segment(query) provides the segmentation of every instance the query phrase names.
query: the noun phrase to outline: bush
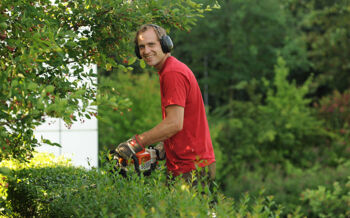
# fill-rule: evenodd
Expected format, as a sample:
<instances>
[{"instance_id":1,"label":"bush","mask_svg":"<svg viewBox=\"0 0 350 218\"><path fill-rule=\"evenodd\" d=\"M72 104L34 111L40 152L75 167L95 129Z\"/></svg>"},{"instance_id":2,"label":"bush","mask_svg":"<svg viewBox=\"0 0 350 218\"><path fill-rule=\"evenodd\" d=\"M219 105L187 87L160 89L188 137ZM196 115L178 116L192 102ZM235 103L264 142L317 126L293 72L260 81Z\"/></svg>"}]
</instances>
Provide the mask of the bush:
<instances>
[{"instance_id":1,"label":"bush","mask_svg":"<svg viewBox=\"0 0 350 218\"><path fill-rule=\"evenodd\" d=\"M327 133L323 127L323 123L317 119L314 112L309 106L311 100L306 97L309 91L309 86L311 82L311 77L300 87L296 86L295 82L290 83L287 79L289 72L283 59L279 58L278 64L275 68L275 76L272 87L268 90L266 101L266 105L259 105L258 109L261 115L257 120L260 126L260 130L256 136L256 144L259 149L261 156L269 162L276 162L283 163L284 160L288 160L293 164L302 167L308 167L312 166L317 157L317 153L315 152L314 148L319 146L326 139Z\"/></svg>"},{"instance_id":2,"label":"bush","mask_svg":"<svg viewBox=\"0 0 350 218\"><path fill-rule=\"evenodd\" d=\"M327 147L332 148L328 150L330 150L332 155L338 157L334 164L337 164L345 161L350 158L350 101L350 90L343 93L337 92L339 91L334 91L332 95L328 96L322 98L319 103L315 103L315 107L317 111L318 118L324 122L328 131L334 135L334 140L327 141Z\"/></svg>"},{"instance_id":3,"label":"bush","mask_svg":"<svg viewBox=\"0 0 350 218\"><path fill-rule=\"evenodd\" d=\"M334 182L332 188L327 188L324 186L320 186L316 189L309 189L305 190L302 194L302 199L304 202L306 207L308 207L310 211L310 217L337 217L341 218L350 217L349 204L350 206L350 176L348 182L344 184L340 184L339 182Z\"/></svg>"},{"instance_id":4,"label":"bush","mask_svg":"<svg viewBox=\"0 0 350 218\"><path fill-rule=\"evenodd\" d=\"M318 110L319 119L320 118L326 122L328 128L333 129L340 130L347 127L350 128L350 90L343 92L345 93L340 93L339 91L335 90L332 95L324 97L321 99L319 104L316 103L315 106Z\"/></svg>"},{"instance_id":5,"label":"bush","mask_svg":"<svg viewBox=\"0 0 350 218\"><path fill-rule=\"evenodd\" d=\"M285 169L278 166L272 166L263 169L257 168L253 171L243 166L240 173L235 175L228 175L222 183L229 184L225 188L225 193L227 196L231 196L237 199L241 197L241 193L247 192L252 196L258 196L261 189L265 189L265 194L274 196L274 200L277 204L281 204L285 207L283 211L283 215L286 215L295 211L299 211L308 217L314 213L310 209L310 205L303 202L302 197L305 190L311 189L309 190L317 189L317 187L322 186L328 189L332 188L332 184L335 182L342 184L346 183L350 174L350 161L336 168L328 167L321 167L320 165L316 165L312 168L306 170L294 167L290 163ZM339 216L341 213L341 209L338 214ZM346 208L345 204L342 205Z\"/></svg>"},{"instance_id":6,"label":"bush","mask_svg":"<svg viewBox=\"0 0 350 218\"><path fill-rule=\"evenodd\" d=\"M16 171L26 169L36 169L45 167L58 166L62 166L68 167L72 165L69 159L64 158L63 156L59 157L55 157L53 154L43 153L34 153L33 157L30 161L26 162L22 162L19 160L14 159L4 160L0 162L0 176L1 180L0 193L0 213L12 214L11 204L8 199L8 183L14 179L11 174L12 171Z\"/></svg>"},{"instance_id":7,"label":"bush","mask_svg":"<svg viewBox=\"0 0 350 218\"><path fill-rule=\"evenodd\" d=\"M214 195L206 188L201 195L196 188L190 188L187 184L179 180L169 187L165 186L165 169L161 168L153 173L150 177L139 177L131 173L128 178L124 178L117 174L115 175L109 173L108 163L105 169L93 169L88 171L82 168L76 168L68 166L60 166L54 165L41 168L26 168L14 172L13 179L9 180L8 199L14 212L19 216L30 217L125 217L208 217L208 213L215 213L217 217L243 217L247 216L266 217L277 217L281 212L281 206L276 205L272 197L265 197L261 194L257 199L245 195L239 203L235 203L230 199L219 193L216 204L211 204Z\"/></svg>"},{"instance_id":8,"label":"bush","mask_svg":"<svg viewBox=\"0 0 350 218\"><path fill-rule=\"evenodd\" d=\"M299 167L311 167L313 164L324 151L322 146L329 137L329 133L324 130L323 123L318 120L313 110L309 106L310 101L306 97L310 80L300 87L297 87L295 83L291 83L287 81L288 71L283 60L279 59L275 71L275 76L273 86L269 87L266 97L264 101L252 91L248 89L255 90L255 84L251 83L245 86L251 94L252 101L245 102L241 101L234 101L225 108L220 108L221 111L217 110L218 116L215 126L219 129L214 141L221 149L224 153L223 161L228 161L223 165L228 166L219 174L227 175L229 172L238 173L243 164L251 168L260 165L267 166L271 164L279 164L283 167L288 162ZM222 116L224 110L229 112Z\"/></svg>"},{"instance_id":9,"label":"bush","mask_svg":"<svg viewBox=\"0 0 350 218\"><path fill-rule=\"evenodd\" d=\"M325 121L318 119L315 108L310 107L310 100L306 98L311 78L305 84L298 87L295 83L287 81L288 71L283 60L279 59L275 71L275 76L272 87L268 87L267 95L264 99L254 92L257 84L253 81L247 84L242 84L250 95L251 101L244 102L235 100L230 104L217 110L211 117L212 124L213 140L218 164L218 178L224 192L228 196L239 198L241 193L248 192L254 196L264 187L267 194L275 196L276 202L284 204L287 208L286 213L297 210L301 203L299 194L307 188L315 188L319 185L331 184L338 179L344 179L350 172L344 165L337 168L339 164L344 163L347 159L346 147L336 146L337 136L325 128ZM308 214L307 208L300 207L303 213Z\"/></svg>"}]
</instances>

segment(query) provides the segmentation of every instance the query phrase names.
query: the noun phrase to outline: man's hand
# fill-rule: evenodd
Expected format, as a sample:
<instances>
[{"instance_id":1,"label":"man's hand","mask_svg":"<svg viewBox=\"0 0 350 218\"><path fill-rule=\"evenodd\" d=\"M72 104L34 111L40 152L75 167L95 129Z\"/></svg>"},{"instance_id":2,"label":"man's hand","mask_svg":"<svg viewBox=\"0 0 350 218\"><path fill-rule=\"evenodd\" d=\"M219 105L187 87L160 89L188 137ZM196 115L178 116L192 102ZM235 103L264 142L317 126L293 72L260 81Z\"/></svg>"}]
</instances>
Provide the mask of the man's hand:
<instances>
[{"instance_id":1,"label":"man's hand","mask_svg":"<svg viewBox=\"0 0 350 218\"><path fill-rule=\"evenodd\" d=\"M153 163L159 160L163 160L165 159L165 155L164 144L165 143L161 142L157 144L156 147L151 146L147 149L148 148L144 149L150 154L150 159L151 157L152 163Z\"/></svg>"},{"instance_id":2,"label":"man's hand","mask_svg":"<svg viewBox=\"0 0 350 218\"><path fill-rule=\"evenodd\" d=\"M138 135L135 135L135 136L125 142L119 144L116 149L116 152L125 159L131 159L132 155L144 150L144 146L142 146L139 142L141 141L138 139Z\"/></svg>"},{"instance_id":3,"label":"man's hand","mask_svg":"<svg viewBox=\"0 0 350 218\"><path fill-rule=\"evenodd\" d=\"M164 160L165 158L166 153L165 155L164 143L162 142L158 143L155 147L155 148L157 155L157 159L160 160Z\"/></svg>"}]
</instances>

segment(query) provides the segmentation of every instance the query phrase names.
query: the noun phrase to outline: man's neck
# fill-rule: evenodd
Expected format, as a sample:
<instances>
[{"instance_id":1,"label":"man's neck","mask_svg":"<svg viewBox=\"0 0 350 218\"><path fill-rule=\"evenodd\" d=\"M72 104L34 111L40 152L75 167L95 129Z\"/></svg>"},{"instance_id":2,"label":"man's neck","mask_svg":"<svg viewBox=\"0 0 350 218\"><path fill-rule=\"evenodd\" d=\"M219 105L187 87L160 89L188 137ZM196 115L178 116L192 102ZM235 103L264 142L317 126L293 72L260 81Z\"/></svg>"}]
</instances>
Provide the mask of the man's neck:
<instances>
[{"instance_id":1,"label":"man's neck","mask_svg":"<svg viewBox=\"0 0 350 218\"><path fill-rule=\"evenodd\" d=\"M160 63L156 65L155 68L159 71L163 68L164 64L168 57L172 56L171 55L170 53L167 53L164 57L161 62L158 62Z\"/></svg>"}]
</instances>

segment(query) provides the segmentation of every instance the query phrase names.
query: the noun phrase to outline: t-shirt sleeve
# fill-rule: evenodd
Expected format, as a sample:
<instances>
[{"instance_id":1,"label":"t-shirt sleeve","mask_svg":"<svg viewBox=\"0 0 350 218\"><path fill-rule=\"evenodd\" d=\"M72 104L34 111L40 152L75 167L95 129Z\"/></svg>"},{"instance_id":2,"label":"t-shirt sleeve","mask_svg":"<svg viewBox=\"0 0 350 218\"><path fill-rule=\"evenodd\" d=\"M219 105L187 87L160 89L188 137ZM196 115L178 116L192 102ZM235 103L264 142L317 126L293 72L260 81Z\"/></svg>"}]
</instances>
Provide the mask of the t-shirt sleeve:
<instances>
[{"instance_id":1,"label":"t-shirt sleeve","mask_svg":"<svg viewBox=\"0 0 350 218\"><path fill-rule=\"evenodd\" d=\"M170 105L178 105L184 107L185 107L186 103L186 99L189 88L189 82L186 77L182 74L178 72L167 72L164 76L162 81L163 97L163 103L164 107L166 107Z\"/></svg>"}]
</instances>

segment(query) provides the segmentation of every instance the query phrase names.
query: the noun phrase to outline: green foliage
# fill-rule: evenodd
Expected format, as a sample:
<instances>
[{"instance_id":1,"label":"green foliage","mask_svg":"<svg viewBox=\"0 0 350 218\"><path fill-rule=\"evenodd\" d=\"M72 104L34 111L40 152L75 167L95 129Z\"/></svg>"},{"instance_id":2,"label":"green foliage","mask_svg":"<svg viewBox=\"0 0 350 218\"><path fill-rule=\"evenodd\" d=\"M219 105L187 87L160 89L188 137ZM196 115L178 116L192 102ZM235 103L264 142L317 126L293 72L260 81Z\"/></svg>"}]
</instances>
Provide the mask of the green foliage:
<instances>
[{"instance_id":1,"label":"green foliage","mask_svg":"<svg viewBox=\"0 0 350 218\"><path fill-rule=\"evenodd\" d=\"M290 66L297 67L303 67L305 64L303 59L305 56L302 49L294 48L298 43L293 40L293 29L289 28L290 26L288 15L279 0L234 0L232 1L218 1L220 5L220 9L211 11L202 19L198 23L189 33L181 32L175 34L174 42L177 46L174 50L174 55L180 57L182 61L189 65L199 79L202 89L208 84L209 100L209 105L212 107L222 106L228 103L233 99L246 99L246 93L234 91L234 86L244 81L247 82L253 79L258 81L262 78L273 79L273 67L276 62L277 55L281 54L289 58L287 60L295 60L295 63L289 63ZM289 46L287 50L283 48Z\"/></svg>"},{"instance_id":2,"label":"green foliage","mask_svg":"<svg viewBox=\"0 0 350 218\"><path fill-rule=\"evenodd\" d=\"M344 184L340 184L339 182L334 182L332 188L327 188L324 186L320 186L316 189L309 189L305 190L302 194L302 199L308 207L310 211L310 217L337 217L342 218L349 217L350 215L349 207L350 203L350 176L348 182Z\"/></svg>"},{"instance_id":3,"label":"green foliage","mask_svg":"<svg viewBox=\"0 0 350 218\"><path fill-rule=\"evenodd\" d=\"M12 173L14 171L18 171L26 169L35 169L55 166L68 167L72 166L70 160L63 157L56 157L52 154L44 153L39 153L35 152L31 161L27 162L22 162L16 159L11 158L11 159L0 161L0 178L1 182L0 191L0 212L7 214L12 214L11 206L8 200L8 184L9 180L14 180Z\"/></svg>"},{"instance_id":4,"label":"green foliage","mask_svg":"<svg viewBox=\"0 0 350 218\"><path fill-rule=\"evenodd\" d=\"M302 87L297 87L295 83L291 83L287 81L288 71L283 60L279 58L278 63L275 69L275 76L273 85L267 89L267 94L264 105L261 102L261 97L255 95L255 82L246 85L247 92L251 94L252 101L247 102L235 101L231 104L216 111L218 117L223 116L226 118L218 124L219 132L214 140L224 154L225 169L222 174L226 175L230 172L238 172L242 165L253 167L258 164L266 165L273 164L283 164L290 162L294 165L302 167L307 167L312 166L318 155L322 151L321 146L324 140L327 139L328 133L322 129L322 122L318 121L311 108L307 107L310 101L304 97L308 92L308 86L311 81L306 82ZM264 82L269 85L267 81Z\"/></svg>"},{"instance_id":5,"label":"green foliage","mask_svg":"<svg viewBox=\"0 0 350 218\"><path fill-rule=\"evenodd\" d=\"M39 168L24 168L13 172L13 177L9 182L8 206L14 211L10 215L31 217L35 216L42 217L158 217L208 217L210 213L215 213L217 217L245 217L249 216L258 217L278 217L281 212L281 206L276 205L272 197L264 197L262 192L256 199L245 195L239 203L234 203L231 199L227 199L219 192L217 203L210 207L213 195L206 188L202 194L195 188L191 188L181 180L175 181L169 188L165 184L165 169L161 168L153 173L150 177L141 177L131 174L129 178L124 178L117 174L113 175L109 173L109 165L100 170L94 169L88 171L82 168L77 168L56 164Z\"/></svg>"},{"instance_id":6,"label":"green foliage","mask_svg":"<svg viewBox=\"0 0 350 218\"><path fill-rule=\"evenodd\" d=\"M223 183L228 184L225 189L225 194L236 199L241 197L242 193L248 193L252 196L258 196L261 189L264 189L266 195L273 195L275 203L284 205L282 217L284 217L297 211L301 214L303 214L308 217L319 217L310 209L311 203L301 197L306 195L302 194L307 190L312 190L316 189L320 186L323 186L327 189L331 189L334 182L338 182L341 184L345 184L348 180L348 176L350 175L349 162L347 162L335 168L329 167L323 167L317 163L313 168L305 169L297 168L290 164L285 169L277 165L266 168L256 166L253 171L247 167L242 166L241 172L239 174L227 176ZM338 205L340 210L331 217L339 217L341 213L349 207L344 203ZM343 197L340 196L339 200L347 195L342 192Z\"/></svg>"},{"instance_id":7,"label":"green foliage","mask_svg":"<svg viewBox=\"0 0 350 218\"><path fill-rule=\"evenodd\" d=\"M206 5L198 4L192 1L177 0L173 1L145 1L107 0L103 1L93 0L89 1L79 0L56 0L53 4L52 0L29 0L19 1L5 0L0 2L0 139L1 150L0 160L12 157L26 160L34 149L40 142L33 136L33 129L44 121L46 116L62 118L68 125L77 120L77 116L89 118L96 114L95 107L89 107L95 105L107 104L111 107L123 107L121 99L115 96L110 98L106 93L96 92L96 82L92 70L84 73L84 67L96 63L100 69L110 70L114 67L126 71L131 69L125 66L125 60L130 60L133 52L132 38L136 29L144 23L160 23L167 28L173 26L178 28L189 29L201 15ZM47 144L54 144L44 140Z\"/></svg>"},{"instance_id":8,"label":"green foliage","mask_svg":"<svg viewBox=\"0 0 350 218\"><path fill-rule=\"evenodd\" d=\"M91 63L86 59L78 61L73 70L69 71L68 66L70 62L76 60L81 53L78 48L82 46L83 41L67 22L69 16L59 7L53 6L50 1L40 1L40 5L30 1L2 1L0 7L2 27L1 31L2 35L0 43L0 67L1 71L0 78L1 82L0 91L1 112L0 142L2 149L0 160L12 156L16 158L25 158L39 142L33 137L33 129L44 120L44 116L61 117L69 124L73 121L72 115L74 111L85 114L91 112L87 107L89 99L93 97L93 88L87 86L87 82L81 82L85 78L92 78L91 72L83 73L83 64ZM68 80L69 76L76 78L74 82ZM61 13L63 19L57 19ZM78 98L82 104L78 106ZM75 48L75 54L71 50ZM78 86L79 81L83 84Z\"/></svg>"},{"instance_id":9,"label":"green foliage","mask_svg":"<svg viewBox=\"0 0 350 218\"><path fill-rule=\"evenodd\" d=\"M270 81L273 77L272 70L278 56L282 56L291 72L288 79L296 80L297 84L303 84L313 73L315 78L312 87L312 95L318 97L330 93L335 89L342 91L346 90L350 83L348 59L349 53L349 29L350 22L349 1L345 0L330 1L322 0L307 1L303 0L291 0L287 1L271 0L232 0L230 1L218 1L222 8L210 12L188 33L182 32L176 33L174 39L176 47L173 53L187 63L198 76L202 88L208 86L209 98L209 105L214 108L229 103L231 99L247 99L246 93L234 91L234 86L243 81L248 81L254 78L259 81L263 76ZM258 91L265 93L264 89Z\"/></svg>"},{"instance_id":10,"label":"green foliage","mask_svg":"<svg viewBox=\"0 0 350 218\"><path fill-rule=\"evenodd\" d=\"M148 130L152 128L161 121L161 114L159 84L158 73L149 74L145 73L141 74L136 74L117 72L114 71L109 77L101 77L99 87L101 89L117 90L120 96L128 99L130 103L126 113L122 108L114 108L103 106L99 106L99 114L100 118L99 123L99 142L100 150L104 150L106 147L113 148L119 143L138 133Z\"/></svg>"},{"instance_id":11,"label":"green foliage","mask_svg":"<svg viewBox=\"0 0 350 218\"><path fill-rule=\"evenodd\" d=\"M333 136L333 140L328 140L326 145L336 152L336 156L340 157L336 160L337 163L341 163L349 159L350 155L349 143L350 143L350 90L341 93L335 90L332 95L326 96L321 99L319 103L315 103L314 105L317 111L318 118L324 122L327 129Z\"/></svg>"},{"instance_id":12,"label":"green foliage","mask_svg":"<svg viewBox=\"0 0 350 218\"><path fill-rule=\"evenodd\" d=\"M303 204L300 199L301 193L307 189L314 189L321 185L326 186L336 181L343 183L350 173L348 169L348 149L345 143L342 147L339 143L346 138L337 136L327 122L332 123L332 114L323 114L324 119L319 119L317 111L310 107L310 101L307 97L312 78L308 79L303 85L297 86L295 82L288 82L288 70L283 59L279 59L275 71L275 77L272 84L265 80L267 88L267 95L263 102L261 96L255 94L255 87L257 83L253 82L242 84L250 95L250 102L235 101L231 104L216 110L215 116L210 119L213 123L213 140L216 152L220 154L217 158L218 166L218 178L226 195L238 198L242 192L248 192L252 195L258 195L260 189L265 189L267 194L274 195L276 203L282 203L286 207L283 216L298 211L308 216L313 214L309 209L310 205ZM333 108L336 101L338 106L345 106L346 94L342 95L339 94L323 100L319 110ZM345 125L345 119L338 119ZM216 116L226 118L221 120ZM330 130L325 130L327 125ZM346 116L346 112L340 116Z\"/></svg>"},{"instance_id":13,"label":"green foliage","mask_svg":"<svg viewBox=\"0 0 350 218\"><path fill-rule=\"evenodd\" d=\"M268 89L265 105L259 105L258 108L260 116L257 121L261 126L261 130L256 136L257 141L262 156L272 158L269 160L281 162L286 159L299 166L311 166L315 158L315 154L312 154L311 148L319 145L324 139L327 132L323 131L322 122L317 119L313 112L308 106L311 101L305 97L309 91L309 86L311 82L311 78L306 81L302 86L297 87L295 82L291 83L287 81L288 71L282 58L278 58L278 63L275 69L275 77L273 83L273 88ZM311 152L306 154L306 150Z\"/></svg>"},{"instance_id":14,"label":"green foliage","mask_svg":"<svg viewBox=\"0 0 350 218\"><path fill-rule=\"evenodd\" d=\"M318 91L320 96L331 93L335 89L342 91L346 90L350 84L349 69L347 58L350 54L348 49L350 45L349 33L350 21L350 12L349 1L345 0L330 1L324 0L304 1L292 0L285 3L286 7L292 14L295 18L295 24L291 26L299 32L295 39L299 41L301 40L305 43L307 50L307 57L310 62L311 67L308 71L315 72L316 86L321 87ZM306 71L298 73L301 75Z\"/></svg>"},{"instance_id":15,"label":"green foliage","mask_svg":"<svg viewBox=\"0 0 350 218\"><path fill-rule=\"evenodd\" d=\"M316 103L315 105L318 111L319 118L325 121L327 125L327 127L333 130L338 130L344 134L346 130L345 129L350 127L350 90L345 91L344 93L340 93L339 91L335 90L332 95L326 96L321 99L319 104Z\"/></svg>"}]
</instances>

